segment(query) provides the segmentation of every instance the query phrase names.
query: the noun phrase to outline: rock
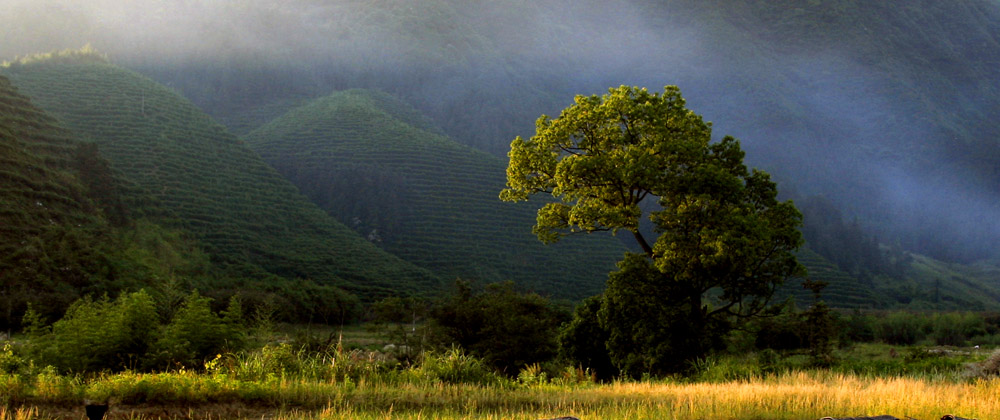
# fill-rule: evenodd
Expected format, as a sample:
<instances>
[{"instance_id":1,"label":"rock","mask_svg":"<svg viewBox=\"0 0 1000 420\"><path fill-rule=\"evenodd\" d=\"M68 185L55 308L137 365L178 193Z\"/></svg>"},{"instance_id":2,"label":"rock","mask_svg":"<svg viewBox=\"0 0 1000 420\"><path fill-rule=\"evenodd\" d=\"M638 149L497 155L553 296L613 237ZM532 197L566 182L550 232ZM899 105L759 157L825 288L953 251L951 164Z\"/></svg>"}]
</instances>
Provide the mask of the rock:
<instances>
[{"instance_id":1,"label":"rock","mask_svg":"<svg viewBox=\"0 0 1000 420\"><path fill-rule=\"evenodd\" d=\"M108 409L108 404L103 404L91 403L87 402L89 403L85 403L85 411L87 416L89 420L102 420L104 416Z\"/></svg>"}]
</instances>

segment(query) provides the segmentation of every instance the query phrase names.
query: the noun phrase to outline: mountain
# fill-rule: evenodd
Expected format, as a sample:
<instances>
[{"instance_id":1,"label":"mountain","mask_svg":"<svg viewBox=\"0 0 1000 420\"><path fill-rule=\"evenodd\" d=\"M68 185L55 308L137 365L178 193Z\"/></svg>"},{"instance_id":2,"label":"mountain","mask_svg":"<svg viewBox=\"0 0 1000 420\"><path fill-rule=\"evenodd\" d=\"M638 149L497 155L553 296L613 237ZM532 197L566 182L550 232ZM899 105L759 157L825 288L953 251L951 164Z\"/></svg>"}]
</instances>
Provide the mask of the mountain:
<instances>
[{"instance_id":1,"label":"mountain","mask_svg":"<svg viewBox=\"0 0 1000 420\"><path fill-rule=\"evenodd\" d=\"M625 248L609 234L567 238L556 244L545 246L530 232L540 203L504 203L497 196L505 184L505 161L459 144L440 134L431 121L408 105L384 93L366 90L349 90L335 93L294 109L245 136L248 145L327 212L397 256L448 278L460 278L481 282L513 281L521 287L562 298L577 299L599 293L607 276Z\"/></svg>"},{"instance_id":2,"label":"mountain","mask_svg":"<svg viewBox=\"0 0 1000 420\"><path fill-rule=\"evenodd\" d=\"M136 73L110 64L94 54L72 54L17 62L1 70L17 86L82 139L96 144L115 170L122 173L164 210L162 218L168 225L191 233L212 261L227 276L237 278L261 278L308 279L318 283L339 287L368 299L391 294L430 293L442 286L436 276L381 250L331 218L305 198L291 185L232 134L174 91Z\"/></svg>"}]
</instances>

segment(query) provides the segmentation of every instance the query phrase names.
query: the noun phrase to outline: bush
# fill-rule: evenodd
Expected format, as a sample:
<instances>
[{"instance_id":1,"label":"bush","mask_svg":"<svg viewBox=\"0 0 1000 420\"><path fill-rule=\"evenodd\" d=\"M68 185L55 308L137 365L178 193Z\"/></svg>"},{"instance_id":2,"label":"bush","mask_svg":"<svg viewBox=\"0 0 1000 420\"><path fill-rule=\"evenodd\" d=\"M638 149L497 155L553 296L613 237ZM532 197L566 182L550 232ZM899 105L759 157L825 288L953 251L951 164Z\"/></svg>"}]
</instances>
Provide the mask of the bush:
<instances>
[{"instance_id":1,"label":"bush","mask_svg":"<svg viewBox=\"0 0 1000 420\"><path fill-rule=\"evenodd\" d=\"M608 380L618 375L618 370L613 364L606 346L608 338L608 332L599 324L598 313L602 304L603 297L599 295L584 300L576 309L572 320L562 326L558 337L559 351L560 358L570 362L574 365L593 372L602 380Z\"/></svg>"},{"instance_id":2,"label":"bush","mask_svg":"<svg viewBox=\"0 0 1000 420\"><path fill-rule=\"evenodd\" d=\"M410 374L415 376L418 380L432 383L436 381L454 384L462 383L487 385L505 382L496 372L488 367L480 360L473 356L465 354L461 348L455 347L441 354L430 352L424 354L419 365L409 370Z\"/></svg>"},{"instance_id":3,"label":"bush","mask_svg":"<svg viewBox=\"0 0 1000 420\"><path fill-rule=\"evenodd\" d=\"M968 365L967 367L966 376L973 378L988 378L1000 376L1000 349L996 349L991 355L981 362Z\"/></svg>"},{"instance_id":4,"label":"bush","mask_svg":"<svg viewBox=\"0 0 1000 420\"><path fill-rule=\"evenodd\" d=\"M935 343L939 345L964 346L972 338L986 334L986 320L981 316L971 313L944 313L934 315L932 337Z\"/></svg>"},{"instance_id":5,"label":"bush","mask_svg":"<svg viewBox=\"0 0 1000 420\"><path fill-rule=\"evenodd\" d=\"M197 291L189 295L156 341L156 349L151 362L161 366L201 366L204 359L223 352L240 348L245 339L242 322L242 312L238 299L232 298L228 308L220 315L213 313L210 306L211 299L200 296Z\"/></svg>"},{"instance_id":6,"label":"bush","mask_svg":"<svg viewBox=\"0 0 1000 420\"><path fill-rule=\"evenodd\" d=\"M483 293L473 294L467 282L458 282L456 293L438 304L431 312L431 317L444 337L445 344L457 344L492 368L512 376L529 364L544 362L556 356L556 338L558 327L568 316L565 312L555 308L548 300L534 293L523 294L515 291L513 283L507 282L488 285Z\"/></svg>"},{"instance_id":7,"label":"bush","mask_svg":"<svg viewBox=\"0 0 1000 420\"><path fill-rule=\"evenodd\" d=\"M41 325L41 321L34 312L29 310L25 317L26 332L31 338L25 347L27 356L41 366L50 365L62 372L114 371L172 366L200 366L203 359L228 349L240 348L244 338L241 323L242 312L238 300L232 300L227 310L218 316L210 311L208 299L194 293L189 295L168 325L162 327L154 299L144 289L134 293L123 295L112 301L105 297L96 301L89 298L81 299L71 305L63 318L48 327Z\"/></svg>"},{"instance_id":8,"label":"bush","mask_svg":"<svg viewBox=\"0 0 1000 420\"><path fill-rule=\"evenodd\" d=\"M0 373L7 374L14 374L20 371L24 367L26 366L24 359L17 355L9 343L5 343L0 353Z\"/></svg>"},{"instance_id":9,"label":"bush","mask_svg":"<svg viewBox=\"0 0 1000 420\"><path fill-rule=\"evenodd\" d=\"M140 360L147 352L157 333L158 319L152 297L145 290L121 296L113 302L106 297L96 301L86 298L72 304L63 318L52 325L50 331L31 324L29 330L43 335L33 337L27 348L30 356L42 364L51 365L62 371L75 371L120 370L136 367Z\"/></svg>"},{"instance_id":10,"label":"bush","mask_svg":"<svg viewBox=\"0 0 1000 420\"><path fill-rule=\"evenodd\" d=\"M926 330L929 326L925 318L910 313L902 312L893 312L876 324L876 338L880 341L890 344L897 345L913 345L926 336Z\"/></svg>"}]
</instances>

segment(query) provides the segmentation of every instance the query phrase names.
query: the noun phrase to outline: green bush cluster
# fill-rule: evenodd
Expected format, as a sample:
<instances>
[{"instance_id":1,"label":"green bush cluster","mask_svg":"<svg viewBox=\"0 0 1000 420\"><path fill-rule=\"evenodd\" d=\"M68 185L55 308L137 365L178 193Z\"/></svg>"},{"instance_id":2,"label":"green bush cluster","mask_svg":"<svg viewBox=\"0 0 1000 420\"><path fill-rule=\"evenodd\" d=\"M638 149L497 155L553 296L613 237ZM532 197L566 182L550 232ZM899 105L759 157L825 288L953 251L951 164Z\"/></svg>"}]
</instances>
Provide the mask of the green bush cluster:
<instances>
[{"instance_id":1,"label":"green bush cluster","mask_svg":"<svg viewBox=\"0 0 1000 420\"><path fill-rule=\"evenodd\" d=\"M900 312L874 314L854 313L840 319L841 340L848 342L880 342L896 345L912 345L916 344L958 346L981 344L995 344L1000 336L1000 319L996 315L967 312L927 313Z\"/></svg>"},{"instance_id":2,"label":"green bush cluster","mask_svg":"<svg viewBox=\"0 0 1000 420\"><path fill-rule=\"evenodd\" d=\"M442 300L432 309L430 316L444 346L457 345L483 361L488 366L513 377L523 368L531 364L545 362L553 359L557 353L556 339L560 325L568 319L568 314L550 303L548 299L534 293L520 293L515 290L512 282L490 284L480 293L474 293L468 283L458 281L456 293Z\"/></svg>"},{"instance_id":3,"label":"green bush cluster","mask_svg":"<svg viewBox=\"0 0 1000 420\"><path fill-rule=\"evenodd\" d=\"M187 296L169 319L163 319L151 294L142 290L112 300L106 297L99 299L84 298L71 305L63 318L46 327L30 309L25 322L29 340L24 349L27 357L42 366L48 365L65 372L79 372L134 369L146 370L199 365L204 358L224 351L241 348L245 339L240 303L234 299L222 314L211 311L210 299L193 292Z\"/></svg>"}]
</instances>

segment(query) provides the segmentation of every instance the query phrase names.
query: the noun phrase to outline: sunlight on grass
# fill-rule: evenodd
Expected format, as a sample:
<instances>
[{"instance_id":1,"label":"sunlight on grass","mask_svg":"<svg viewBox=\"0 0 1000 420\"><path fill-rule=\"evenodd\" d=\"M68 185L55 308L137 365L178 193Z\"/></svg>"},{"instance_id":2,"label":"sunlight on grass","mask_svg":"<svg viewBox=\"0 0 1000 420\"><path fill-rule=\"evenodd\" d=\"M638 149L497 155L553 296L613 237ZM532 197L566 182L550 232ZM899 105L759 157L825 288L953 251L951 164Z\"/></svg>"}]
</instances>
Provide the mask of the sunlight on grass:
<instances>
[{"instance_id":1,"label":"sunlight on grass","mask_svg":"<svg viewBox=\"0 0 1000 420\"><path fill-rule=\"evenodd\" d=\"M492 385L362 381L342 382L279 378L263 381L244 381L226 377L185 372L154 374L126 373L102 376L86 381L39 377L30 390L20 391L24 397L0 411L0 420L17 420L40 417L48 416L48 408L63 406L76 396L107 399L118 413L131 413L133 408L146 406L185 407L191 412L174 414L209 419L273 417L280 420L397 419L534 419L573 415L583 420L596 419L816 419L826 416L870 416L887 414L902 418L934 419L950 412L968 418L990 419L1000 417L1000 379L968 381L907 377L871 377L821 371L801 371L729 382L693 382L679 381L619 382L602 385L563 385L548 383L529 386L512 384ZM145 418L144 414L134 412L129 418ZM61 385L55 388L44 381L53 381ZM251 408L256 411L239 411L239 407Z\"/></svg>"}]
</instances>

